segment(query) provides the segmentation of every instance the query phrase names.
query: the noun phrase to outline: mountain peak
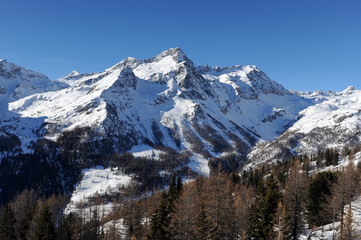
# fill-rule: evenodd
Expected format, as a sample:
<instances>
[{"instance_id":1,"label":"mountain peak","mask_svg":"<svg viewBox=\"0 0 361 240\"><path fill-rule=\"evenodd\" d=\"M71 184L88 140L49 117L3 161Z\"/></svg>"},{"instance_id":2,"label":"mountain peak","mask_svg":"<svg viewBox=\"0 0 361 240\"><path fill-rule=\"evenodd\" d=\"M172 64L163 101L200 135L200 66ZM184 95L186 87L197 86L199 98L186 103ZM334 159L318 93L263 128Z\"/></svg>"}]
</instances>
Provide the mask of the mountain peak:
<instances>
[{"instance_id":1,"label":"mountain peak","mask_svg":"<svg viewBox=\"0 0 361 240\"><path fill-rule=\"evenodd\" d=\"M80 75L78 74L80 73L75 70L74 70L68 75L74 76L75 75Z\"/></svg>"},{"instance_id":2,"label":"mountain peak","mask_svg":"<svg viewBox=\"0 0 361 240\"><path fill-rule=\"evenodd\" d=\"M341 91L345 93L351 92L357 89L355 87L351 85L352 86L348 86L344 91Z\"/></svg>"},{"instance_id":3,"label":"mountain peak","mask_svg":"<svg viewBox=\"0 0 361 240\"><path fill-rule=\"evenodd\" d=\"M157 59L163 58L168 56L172 56L175 61L180 62L185 61L189 61L188 57L186 55L181 48L177 47L175 48L171 48L157 55L156 58Z\"/></svg>"}]
</instances>

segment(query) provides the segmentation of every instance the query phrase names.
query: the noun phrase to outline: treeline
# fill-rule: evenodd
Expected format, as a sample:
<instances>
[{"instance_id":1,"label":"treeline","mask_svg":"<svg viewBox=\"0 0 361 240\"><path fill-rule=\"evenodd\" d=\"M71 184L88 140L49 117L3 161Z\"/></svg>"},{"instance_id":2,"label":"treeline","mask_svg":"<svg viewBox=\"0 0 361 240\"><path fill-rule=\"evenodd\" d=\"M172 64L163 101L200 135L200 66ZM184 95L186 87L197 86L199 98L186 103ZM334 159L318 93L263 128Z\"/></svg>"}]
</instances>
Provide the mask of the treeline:
<instances>
[{"instance_id":1,"label":"treeline","mask_svg":"<svg viewBox=\"0 0 361 240\"><path fill-rule=\"evenodd\" d=\"M255 184L251 181L246 181L238 175L221 173L215 174L208 178L200 177L189 183L183 184L179 177L172 177L168 190L156 194L150 197L146 194L141 198L135 199L128 195L122 199L114 200L112 210L105 215L100 206L105 203L100 200L94 205L81 207L78 212L72 213L67 216L63 214L63 209L66 203L64 196L53 196L44 200L37 200L35 191L24 191L1 210L0 227L0 239L19 239L24 240L41 239L78 240L153 239L211 239L299 239L301 234L312 235L312 229L336 221L342 222L333 232L335 239L360 239L352 225L352 210L346 210L348 205L359 195L360 183L360 170L351 164L344 167L341 171L335 172L325 171L308 176L303 169L305 163L297 159L290 166L287 171L284 182L278 181L276 175L279 167L275 166L268 174Z\"/></svg>"},{"instance_id":2,"label":"treeline","mask_svg":"<svg viewBox=\"0 0 361 240\"><path fill-rule=\"evenodd\" d=\"M69 158L65 151L61 151L56 143L48 140L42 139L33 144L33 148L31 153L21 153L14 155L7 155L0 159L0 205L5 204L12 200L16 194L30 187L36 191L39 196L44 196L48 197L53 194L68 193L72 191L74 185L77 181L81 170L81 166L75 159Z\"/></svg>"},{"instance_id":3,"label":"treeline","mask_svg":"<svg viewBox=\"0 0 361 240\"><path fill-rule=\"evenodd\" d=\"M12 201L0 207L0 239L34 240L39 239L80 240L159 239L209 239L298 239L302 233L312 236L312 229L340 220L341 224L333 229L334 239L360 239L353 227L351 202L359 195L361 167L352 165L356 150L345 149L340 153L334 150L327 150L314 156L301 156L297 158L271 165L265 164L240 174L232 173L225 170L221 162L217 163L219 171L213 171L209 178L199 177L184 185L180 179L189 171L186 165L189 161L187 155L179 157L170 153L161 156L162 160L158 161L134 157L130 154L111 156L110 165L141 179L150 181L159 180L157 184L152 183L142 185L143 195L141 195L137 184L115 196L95 197L90 204L79 204L79 210L65 216L64 209L69 199L64 195L47 195L35 190L25 190L15 196ZM349 164L332 171L317 171L324 166L335 165L342 161L342 156L350 160ZM147 188L165 184L170 184L167 190L150 195L152 188ZM103 205L112 201L112 210L105 212ZM158 178L159 171L167 170L162 179ZM182 171L170 172L177 165ZM49 159L43 162L53 162Z\"/></svg>"},{"instance_id":4,"label":"treeline","mask_svg":"<svg viewBox=\"0 0 361 240\"><path fill-rule=\"evenodd\" d=\"M86 137L90 134L92 134L89 128L80 128L62 133L57 142L55 142L45 139L40 139L33 143L28 153L6 154L0 150L0 154L4 155L0 160L0 205L5 204L12 200L16 194L30 187L36 191L38 195L48 197L54 194L62 194L71 193L75 184L79 181L80 174L82 169L101 165L107 167L117 167L123 172L132 176L137 183L138 193L144 192L147 189L157 189L169 183L170 179L170 173L175 172L181 176L193 178L198 175L188 167L190 152L179 153L169 148L161 147L160 149L163 153L159 155L157 159L153 157L134 157L131 153L119 154L108 148L111 144L104 142L92 142L86 141Z\"/></svg>"}]
</instances>

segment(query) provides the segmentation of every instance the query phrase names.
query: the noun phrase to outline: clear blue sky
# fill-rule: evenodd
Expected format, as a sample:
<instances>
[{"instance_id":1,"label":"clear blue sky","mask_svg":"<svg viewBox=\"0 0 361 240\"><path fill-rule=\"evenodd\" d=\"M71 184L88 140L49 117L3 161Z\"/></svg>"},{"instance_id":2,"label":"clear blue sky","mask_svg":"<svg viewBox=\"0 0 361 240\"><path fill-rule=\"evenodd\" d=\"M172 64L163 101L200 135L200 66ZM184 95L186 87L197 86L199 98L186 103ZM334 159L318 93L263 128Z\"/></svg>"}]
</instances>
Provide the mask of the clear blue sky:
<instances>
[{"instance_id":1,"label":"clear blue sky","mask_svg":"<svg viewBox=\"0 0 361 240\"><path fill-rule=\"evenodd\" d=\"M243 65L256 65L274 80L284 85L287 89L306 90L314 90L318 89L340 91L351 85L361 90L361 0L247 0L222 1L202 0L183 1L161 0L64 0L55 1L47 0L0 0L1 31L0 36L0 57L23 66L46 74L52 79L56 79L74 70L87 73L101 71L130 56L142 59L152 57L166 49L179 46L198 65L211 65L226 66L238 64Z\"/></svg>"}]
</instances>

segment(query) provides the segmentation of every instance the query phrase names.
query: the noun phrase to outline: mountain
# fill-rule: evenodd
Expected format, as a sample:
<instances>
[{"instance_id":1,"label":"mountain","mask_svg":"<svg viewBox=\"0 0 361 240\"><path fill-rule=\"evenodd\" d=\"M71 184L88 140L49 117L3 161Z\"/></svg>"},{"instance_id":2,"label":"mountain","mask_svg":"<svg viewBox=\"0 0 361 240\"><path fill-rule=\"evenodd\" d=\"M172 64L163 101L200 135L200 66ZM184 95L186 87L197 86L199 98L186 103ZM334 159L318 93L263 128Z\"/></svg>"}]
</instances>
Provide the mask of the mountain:
<instances>
[{"instance_id":1,"label":"mountain","mask_svg":"<svg viewBox=\"0 0 361 240\"><path fill-rule=\"evenodd\" d=\"M341 150L345 147L355 147L360 143L361 135L361 127L360 123L361 117L361 91L351 86L345 90L340 92L330 92L326 93L321 91L304 93L298 93L302 96L314 100L315 104L308 107L300 112L296 122L283 133L273 141L262 141L257 144L248 155L251 163L269 161L275 161L292 156L303 154L311 155L323 150L330 148Z\"/></svg>"},{"instance_id":2,"label":"mountain","mask_svg":"<svg viewBox=\"0 0 361 240\"><path fill-rule=\"evenodd\" d=\"M52 81L43 74L32 71L1 59L0 62L0 106L1 110L0 115L0 157L2 152L27 152L30 142L39 138L39 134L36 133L41 130L42 123L43 121L39 119L20 117L17 113L8 110L9 103L33 94L58 90L66 86L61 83Z\"/></svg>"},{"instance_id":3,"label":"mountain","mask_svg":"<svg viewBox=\"0 0 361 240\"><path fill-rule=\"evenodd\" d=\"M53 206L58 205L60 215L74 212L79 214L82 229L87 230L85 223L99 212L109 222L103 225L106 233L108 229L107 224L119 223L119 229L130 230L131 226L127 226L127 212L132 218L136 205L131 199L144 203L139 219L152 219L154 214L147 209L160 203L158 197L142 198L168 186L175 186L176 176L184 180L195 179L200 173L211 177L189 183L179 199L181 204L193 204L203 198L199 204L207 203L207 216L216 220L220 215L212 213L215 203L227 210L222 225L230 219L238 226L234 233L239 237L241 219L250 219L254 210L252 202L257 202L258 194L254 191L266 177L273 173L279 184L285 206L293 204L284 192L295 193L285 186L292 185L301 190L304 183L309 194L303 196L317 202L321 197L326 205L326 192L319 194L319 189L331 188L331 184L345 189L358 188L357 173L350 170L354 164L359 167L361 159L360 145L361 91L352 87L340 92L303 92L289 91L271 79L254 65L223 67L196 66L180 48L174 48L165 51L152 58L143 60L128 58L101 72L93 73L81 73L74 71L59 79L51 80L44 75L0 59L0 205L12 202L23 202L32 195L45 199L49 197ZM303 238L329 236L334 233L336 223L305 231ZM299 188L293 182L296 175L310 176L302 180ZM111 220L111 215L117 211L117 202L122 213L121 218ZM332 176L343 180L336 183L322 177ZM238 174L212 174L218 171L228 173L241 172ZM304 153L310 157L293 158ZM164 199L173 196L164 192ZM360 202L350 198L353 205ZM329 220L323 220L322 224L329 224Z\"/></svg>"},{"instance_id":4,"label":"mountain","mask_svg":"<svg viewBox=\"0 0 361 240\"><path fill-rule=\"evenodd\" d=\"M165 51L153 58L142 60L128 58L101 73L81 74L75 71L62 78L52 81L48 80L45 76L27 72L21 68L19 77L13 78L22 83L15 89L8 88L7 92L19 92L17 89L28 89L32 83L31 91L24 91L7 101L9 111L25 121L10 123L28 131L24 132L9 131L18 136L22 143L23 150L30 147L28 143L36 137L44 137L55 141L65 132L83 129L81 141L89 143L94 152L120 153L131 152L135 154L139 152L149 153L149 150L173 149L179 152L189 151L193 162L191 166L198 171L208 172L207 162L210 158L228 155L234 156L236 162L245 162L248 151L261 140L270 141L277 137L293 124L300 111L313 104L315 100L290 92L272 80L255 66L234 66L225 68L204 66L196 67L181 49L176 48ZM13 68L3 68L2 76L14 74ZM35 136L27 132L39 133ZM36 119L37 123L28 123Z\"/></svg>"}]
</instances>

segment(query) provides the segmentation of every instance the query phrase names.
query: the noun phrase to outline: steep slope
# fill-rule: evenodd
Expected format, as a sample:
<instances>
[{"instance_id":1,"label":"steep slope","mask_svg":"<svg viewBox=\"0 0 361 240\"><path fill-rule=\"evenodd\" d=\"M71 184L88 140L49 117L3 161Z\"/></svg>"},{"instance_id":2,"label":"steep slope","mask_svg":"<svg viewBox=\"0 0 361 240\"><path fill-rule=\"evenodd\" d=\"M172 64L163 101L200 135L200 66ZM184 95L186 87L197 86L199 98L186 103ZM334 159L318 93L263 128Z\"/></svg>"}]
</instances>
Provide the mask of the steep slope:
<instances>
[{"instance_id":1,"label":"steep slope","mask_svg":"<svg viewBox=\"0 0 361 240\"><path fill-rule=\"evenodd\" d=\"M22 151L26 151L31 141L35 140L41 136L41 127L44 119L24 118L13 112L8 110L8 104L21 98L37 93L59 90L67 85L50 81L45 75L26 69L14 64L10 63L5 60L0 60L0 129L0 153L5 151L9 153Z\"/></svg>"},{"instance_id":2,"label":"steep slope","mask_svg":"<svg viewBox=\"0 0 361 240\"><path fill-rule=\"evenodd\" d=\"M196 157L199 161L228 154L235 154L235 161L245 161L246 153L260 140L272 140L284 131L293 122L299 111L310 105L312 101L290 92L269 78L261 71L254 66L235 66L227 68L196 67L180 48L166 50L154 58L143 60L128 58L101 73L81 74L74 71L70 74L53 82L65 87L53 92L38 93L27 96L9 104L9 109L24 118L43 118L45 123L46 138L56 139L61 132L87 127L92 130L83 141L93 142L93 147L99 151L116 152L137 151L141 149L149 149L170 148L180 150L187 150L202 158Z\"/></svg>"},{"instance_id":3,"label":"steep slope","mask_svg":"<svg viewBox=\"0 0 361 240\"><path fill-rule=\"evenodd\" d=\"M299 94L312 99L317 103L301 111L297 121L288 130L278 137L275 141L259 143L248 156L254 162L281 159L284 157L299 154L314 154L321 150L328 148L335 148L340 150L344 147L353 147L360 143L361 137L361 128L360 124L361 116L361 91L357 90L352 86L343 91L335 93L331 92L327 93L321 92Z\"/></svg>"}]
</instances>

